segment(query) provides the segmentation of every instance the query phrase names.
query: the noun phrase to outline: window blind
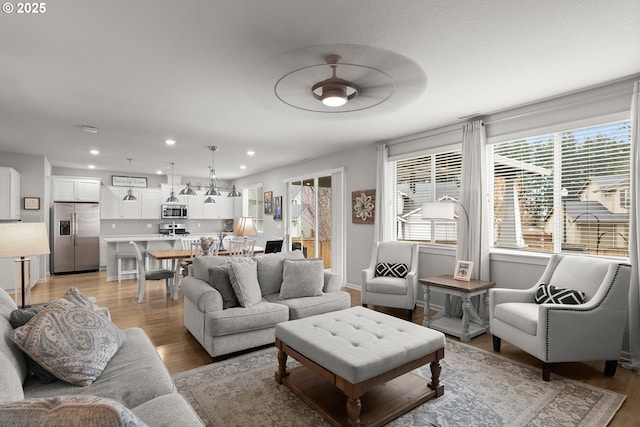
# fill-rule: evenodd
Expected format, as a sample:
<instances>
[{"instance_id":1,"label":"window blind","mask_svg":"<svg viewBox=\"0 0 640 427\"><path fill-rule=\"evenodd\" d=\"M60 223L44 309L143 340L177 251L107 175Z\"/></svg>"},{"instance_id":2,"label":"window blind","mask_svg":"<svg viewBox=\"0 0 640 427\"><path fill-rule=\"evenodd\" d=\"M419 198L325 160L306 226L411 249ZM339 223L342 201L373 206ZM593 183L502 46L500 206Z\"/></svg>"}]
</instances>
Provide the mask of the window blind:
<instances>
[{"instance_id":1,"label":"window blind","mask_svg":"<svg viewBox=\"0 0 640 427\"><path fill-rule=\"evenodd\" d=\"M457 244L457 226L455 221L437 220L422 220L422 204L430 202L445 202L460 199L461 149L448 151L398 160L392 163L395 170L395 190L391 193L396 195L396 224L397 240L403 240L447 244Z\"/></svg>"},{"instance_id":2,"label":"window blind","mask_svg":"<svg viewBox=\"0 0 640 427\"><path fill-rule=\"evenodd\" d=\"M630 121L618 122L569 130L495 144L493 148L493 213L494 246L499 247L553 253L561 252L616 256L628 256L630 168Z\"/></svg>"}]
</instances>

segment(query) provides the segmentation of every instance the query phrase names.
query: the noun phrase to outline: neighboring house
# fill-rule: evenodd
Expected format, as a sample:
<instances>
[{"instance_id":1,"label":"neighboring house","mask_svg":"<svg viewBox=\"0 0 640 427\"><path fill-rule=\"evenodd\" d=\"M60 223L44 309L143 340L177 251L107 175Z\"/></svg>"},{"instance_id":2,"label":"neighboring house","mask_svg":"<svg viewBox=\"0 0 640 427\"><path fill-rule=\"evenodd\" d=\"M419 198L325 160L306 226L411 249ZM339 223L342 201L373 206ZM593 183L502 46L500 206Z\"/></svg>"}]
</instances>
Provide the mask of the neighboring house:
<instances>
[{"instance_id":1,"label":"neighboring house","mask_svg":"<svg viewBox=\"0 0 640 427\"><path fill-rule=\"evenodd\" d=\"M588 252L599 254L617 255L617 252L626 250L629 236L630 178L626 175L607 175L609 176L593 177L580 189L579 200L568 200L563 203L566 214L564 223L563 238L563 249ZM553 225L553 214L545 221L545 231L551 233Z\"/></svg>"}]
</instances>

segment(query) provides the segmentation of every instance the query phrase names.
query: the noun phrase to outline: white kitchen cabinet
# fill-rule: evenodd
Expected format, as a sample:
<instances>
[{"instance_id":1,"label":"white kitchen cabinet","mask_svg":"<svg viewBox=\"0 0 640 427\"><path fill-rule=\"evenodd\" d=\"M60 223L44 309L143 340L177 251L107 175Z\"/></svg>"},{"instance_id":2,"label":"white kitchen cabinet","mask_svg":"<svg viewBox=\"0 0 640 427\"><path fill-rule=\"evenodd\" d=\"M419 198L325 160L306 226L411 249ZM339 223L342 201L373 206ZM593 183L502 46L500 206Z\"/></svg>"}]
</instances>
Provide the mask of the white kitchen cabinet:
<instances>
[{"instance_id":1,"label":"white kitchen cabinet","mask_svg":"<svg viewBox=\"0 0 640 427\"><path fill-rule=\"evenodd\" d=\"M141 219L161 219L161 205L163 202L161 190L157 188L146 188L141 190Z\"/></svg>"},{"instance_id":2,"label":"white kitchen cabinet","mask_svg":"<svg viewBox=\"0 0 640 427\"><path fill-rule=\"evenodd\" d=\"M61 201L100 202L101 190L101 183L100 179L90 178L68 177L54 176L52 179L52 193L53 201Z\"/></svg>"},{"instance_id":3,"label":"white kitchen cabinet","mask_svg":"<svg viewBox=\"0 0 640 427\"><path fill-rule=\"evenodd\" d=\"M234 204L234 198L229 198L224 195L216 198L215 197L216 203L212 204L204 204L204 219L230 219L234 218L234 214L233 210Z\"/></svg>"},{"instance_id":4,"label":"white kitchen cabinet","mask_svg":"<svg viewBox=\"0 0 640 427\"><path fill-rule=\"evenodd\" d=\"M0 219L20 219L20 174L14 169L6 167L2 167L0 170Z\"/></svg>"},{"instance_id":5,"label":"white kitchen cabinet","mask_svg":"<svg viewBox=\"0 0 640 427\"><path fill-rule=\"evenodd\" d=\"M137 200L136 202L127 202L123 200L129 189L128 187L119 187L105 186L102 188L101 201L101 219L160 219L162 202L160 189L144 188L132 188L132 191Z\"/></svg>"}]
</instances>

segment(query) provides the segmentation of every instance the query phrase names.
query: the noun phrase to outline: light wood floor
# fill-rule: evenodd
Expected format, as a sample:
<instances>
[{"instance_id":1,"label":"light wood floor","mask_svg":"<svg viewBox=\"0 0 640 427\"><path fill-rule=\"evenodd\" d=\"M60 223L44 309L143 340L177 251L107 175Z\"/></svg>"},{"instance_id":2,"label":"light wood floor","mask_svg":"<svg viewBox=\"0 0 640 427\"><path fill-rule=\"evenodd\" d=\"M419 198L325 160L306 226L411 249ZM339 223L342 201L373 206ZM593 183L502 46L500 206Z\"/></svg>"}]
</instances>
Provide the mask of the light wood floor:
<instances>
[{"instance_id":1,"label":"light wood floor","mask_svg":"<svg viewBox=\"0 0 640 427\"><path fill-rule=\"evenodd\" d=\"M183 326L183 302L181 292L179 299L173 302L164 295L164 282L156 281L148 282L143 304L137 304L136 293L137 281L107 282L105 272L50 276L48 282L38 284L33 290L33 303L45 302L61 296L69 287L75 287L85 294L96 297L99 305L109 308L114 323L120 328L139 327L144 329L151 339L170 372L175 373L212 363L212 359ZM627 399L609 426L615 427L640 426L640 376L623 368L618 368L615 377L605 377L602 373L604 362L566 363L553 365L552 373L627 395ZM501 354L508 358L540 368L539 361L503 340ZM492 351L491 335L486 334L473 339L470 344L488 351ZM419 306L414 312L413 321L422 324L424 310ZM360 305L359 291L346 289L352 295L352 305ZM404 318L406 311L379 308L379 310ZM448 336L449 340L458 338Z\"/></svg>"}]
</instances>

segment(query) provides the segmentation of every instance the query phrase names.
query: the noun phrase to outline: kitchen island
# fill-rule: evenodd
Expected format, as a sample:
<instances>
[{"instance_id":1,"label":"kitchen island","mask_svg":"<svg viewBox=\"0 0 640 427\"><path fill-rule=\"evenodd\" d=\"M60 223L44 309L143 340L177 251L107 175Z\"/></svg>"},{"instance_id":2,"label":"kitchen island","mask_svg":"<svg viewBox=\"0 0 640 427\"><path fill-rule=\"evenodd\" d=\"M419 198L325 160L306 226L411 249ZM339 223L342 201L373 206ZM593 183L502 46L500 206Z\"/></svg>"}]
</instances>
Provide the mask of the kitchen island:
<instances>
[{"instance_id":1,"label":"kitchen island","mask_svg":"<svg viewBox=\"0 0 640 427\"><path fill-rule=\"evenodd\" d=\"M133 247L128 243L134 240L140 247L141 251L178 249L182 248L182 239L198 240L202 237L212 237L217 238L217 232L203 233L183 235L178 234L174 235L153 234L101 236L101 265L107 272L106 281L118 281L117 266L117 252L123 253L134 254ZM160 261L146 257L146 268L161 268ZM127 271L134 269L134 263L132 259L124 259L122 268ZM123 274L123 279L131 279L136 277L134 273ZM224 244L228 246L228 242L233 236L229 234L224 238ZM168 265L164 268L170 268Z\"/></svg>"}]
</instances>

